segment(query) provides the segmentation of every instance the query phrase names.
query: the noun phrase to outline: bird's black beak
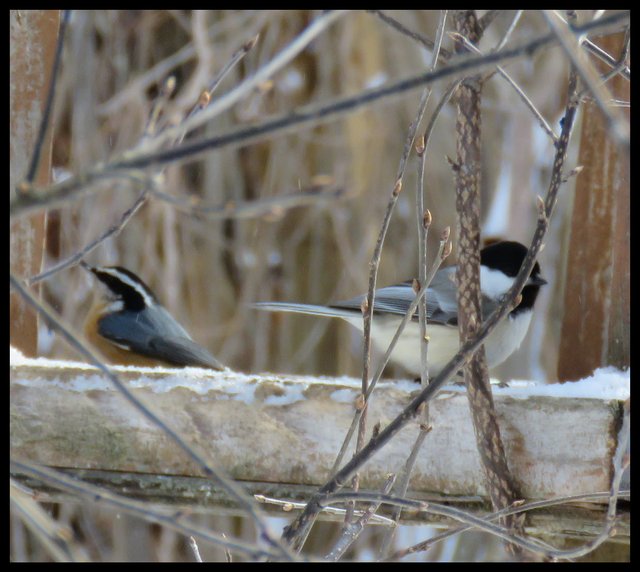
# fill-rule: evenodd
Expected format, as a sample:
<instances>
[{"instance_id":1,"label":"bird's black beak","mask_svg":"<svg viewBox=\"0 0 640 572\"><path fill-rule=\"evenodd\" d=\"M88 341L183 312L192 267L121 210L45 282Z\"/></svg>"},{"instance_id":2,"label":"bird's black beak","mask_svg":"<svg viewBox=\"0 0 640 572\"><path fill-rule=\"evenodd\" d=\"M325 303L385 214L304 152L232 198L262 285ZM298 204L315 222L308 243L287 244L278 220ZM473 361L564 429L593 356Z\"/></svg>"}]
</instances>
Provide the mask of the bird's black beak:
<instances>
[{"instance_id":1,"label":"bird's black beak","mask_svg":"<svg viewBox=\"0 0 640 572\"><path fill-rule=\"evenodd\" d=\"M82 260L79 262L79 266L80 266L87 271L91 273L94 273L94 268L92 267Z\"/></svg>"},{"instance_id":2,"label":"bird's black beak","mask_svg":"<svg viewBox=\"0 0 640 572\"><path fill-rule=\"evenodd\" d=\"M548 283L545 279L538 275L539 276L530 276L528 281L527 281L526 285L531 285L540 286L545 285Z\"/></svg>"}]
</instances>

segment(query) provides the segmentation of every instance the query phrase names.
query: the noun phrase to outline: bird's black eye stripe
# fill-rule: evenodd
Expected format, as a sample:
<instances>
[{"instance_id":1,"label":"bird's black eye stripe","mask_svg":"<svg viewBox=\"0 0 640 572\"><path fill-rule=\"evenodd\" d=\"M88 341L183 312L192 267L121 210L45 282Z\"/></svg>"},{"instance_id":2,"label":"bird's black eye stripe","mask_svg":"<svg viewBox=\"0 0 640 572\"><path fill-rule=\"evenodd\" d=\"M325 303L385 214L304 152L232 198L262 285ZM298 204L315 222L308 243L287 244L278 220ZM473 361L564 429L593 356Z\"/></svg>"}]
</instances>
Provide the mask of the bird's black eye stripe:
<instances>
[{"instance_id":1,"label":"bird's black eye stripe","mask_svg":"<svg viewBox=\"0 0 640 572\"><path fill-rule=\"evenodd\" d=\"M141 279L129 271L121 267L107 267L105 268L94 268L93 271L96 277L119 299L123 301L125 310L132 311L142 311L148 306L150 302L156 302L155 297L151 291Z\"/></svg>"}]
</instances>

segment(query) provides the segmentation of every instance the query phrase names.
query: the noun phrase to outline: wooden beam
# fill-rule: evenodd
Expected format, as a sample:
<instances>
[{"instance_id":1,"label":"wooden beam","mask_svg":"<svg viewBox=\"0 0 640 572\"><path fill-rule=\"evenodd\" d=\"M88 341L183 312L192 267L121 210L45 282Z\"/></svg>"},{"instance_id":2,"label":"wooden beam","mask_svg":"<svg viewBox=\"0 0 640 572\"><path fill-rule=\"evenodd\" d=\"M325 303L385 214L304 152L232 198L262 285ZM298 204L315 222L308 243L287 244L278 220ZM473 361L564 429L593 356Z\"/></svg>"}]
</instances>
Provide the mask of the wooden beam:
<instances>
[{"instance_id":1,"label":"wooden beam","mask_svg":"<svg viewBox=\"0 0 640 572\"><path fill-rule=\"evenodd\" d=\"M185 438L236 479L245 482L252 492L286 490L301 498L326 480L354 413L361 380L350 378L316 378L269 374L249 375L229 371L216 372L194 369L173 370L114 367L136 395ZM97 369L81 363L23 360L10 368L10 428L12 457L85 474L100 474L98 481L111 481L114 492L137 489L121 479L126 474L163 481L172 476L179 482L202 487L200 469L157 427L152 425L136 411ZM622 402L617 399L563 398L548 395L550 386L496 389L495 400L510 466L527 500L605 491L610 485L612 459L621 422ZM409 497L466 501L487 499L466 400L462 387L446 387L429 406L432 428L416 463L410 487ZM419 430L418 421L404 429L363 468L362 488L377 490L389 472L399 472ZM400 412L419 386L407 381L380 383L370 405L370 429L378 420L383 426ZM176 504L203 507L202 499L186 486L170 486ZM153 489L162 497L162 487Z\"/></svg>"}]
</instances>

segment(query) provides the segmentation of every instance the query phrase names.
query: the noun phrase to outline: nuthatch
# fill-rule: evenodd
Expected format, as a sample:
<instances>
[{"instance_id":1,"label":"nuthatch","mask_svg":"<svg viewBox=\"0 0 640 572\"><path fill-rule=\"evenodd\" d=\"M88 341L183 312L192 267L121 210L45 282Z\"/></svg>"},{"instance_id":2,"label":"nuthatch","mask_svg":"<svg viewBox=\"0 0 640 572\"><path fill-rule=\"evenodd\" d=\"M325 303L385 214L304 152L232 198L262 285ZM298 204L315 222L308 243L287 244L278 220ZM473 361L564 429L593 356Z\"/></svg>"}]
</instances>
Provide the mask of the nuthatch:
<instances>
[{"instance_id":1,"label":"nuthatch","mask_svg":"<svg viewBox=\"0 0 640 572\"><path fill-rule=\"evenodd\" d=\"M205 349L193 341L187 332L159 302L154 294L142 280L130 271L118 266L108 267L93 267L81 261L81 266L92 273L100 281L102 294L90 311L85 323L85 336L109 361L116 364L146 366L170 365L175 366L193 366L221 370L225 367Z\"/></svg>"}]
</instances>

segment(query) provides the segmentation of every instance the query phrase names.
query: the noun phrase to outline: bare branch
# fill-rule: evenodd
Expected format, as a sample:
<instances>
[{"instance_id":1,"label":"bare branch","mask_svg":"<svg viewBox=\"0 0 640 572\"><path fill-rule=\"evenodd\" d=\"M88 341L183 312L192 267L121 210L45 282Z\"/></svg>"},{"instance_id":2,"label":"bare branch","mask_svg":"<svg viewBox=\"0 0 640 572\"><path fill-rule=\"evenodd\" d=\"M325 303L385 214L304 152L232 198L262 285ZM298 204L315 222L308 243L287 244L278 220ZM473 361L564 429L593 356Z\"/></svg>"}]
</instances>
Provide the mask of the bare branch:
<instances>
[{"instance_id":1,"label":"bare branch","mask_svg":"<svg viewBox=\"0 0 640 572\"><path fill-rule=\"evenodd\" d=\"M26 189L10 202L10 217L16 217L60 205L86 191L82 188L95 181L116 178L134 178L135 171L128 170L194 159L201 154L220 147L246 145L276 133L283 133L303 125L311 125L332 120L367 104L449 77L459 77L472 70L476 73L493 66L534 52L554 42L556 36L551 33L534 39L519 46L483 56L470 56L458 59L450 65L380 88L365 91L353 97L339 98L323 104L304 107L294 114L277 117L256 125L232 129L225 133L183 144L176 148L146 153L138 149L135 154L127 153L106 164L99 164L86 173L73 176L60 183L39 189ZM597 30L606 30L629 20L627 11L605 16L599 20L572 28L577 35ZM202 120L204 114L195 116ZM161 136L166 138L168 130ZM210 113L211 105L205 112Z\"/></svg>"},{"instance_id":2,"label":"bare branch","mask_svg":"<svg viewBox=\"0 0 640 572\"><path fill-rule=\"evenodd\" d=\"M323 13L318 17L300 34L282 50L272 58L265 65L243 81L232 90L211 104L201 113L188 119L179 128L169 128L154 139L153 144L125 153L122 159L126 160L135 158L149 150L156 148L177 138L183 133L187 133L200 126L225 111L285 66L312 41L336 20L344 15L349 11L337 10Z\"/></svg>"},{"instance_id":3,"label":"bare branch","mask_svg":"<svg viewBox=\"0 0 640 572\"><path fill-rule=\"evenodd\" d=\"M555 144L557 137L553 130L545 119L525 93L501 66L497 66L498 73L511 85L518 95L533 114L541 127ZM457 32L451 32L450 36L463 43L463 44L468 50L478 54L483 54L473 43Z\"/></svg>"},{"instance_id":4,"label":"bare branch","mask_svg":"<svg viewBox=\"0 0 640 572\"><path fill-rule=\"evenodd\" d=\"M375 514L381 504L380 502L374 502L369 506L355 523L351 523L344 527L341 537L337 541L329 554L325 558L326 560L333 561L339 560L350 546L355 542L367 524ZM382 489L382 494L388 494L395 481L396 476L392 474L387 477Z\"/></svg>"},{"instance_id":5,"label":"bare branch","mask_svg":"<svg viewBox=\"0 0 640 572\"><path fill-rule=\"evenodd\" d=\"M201 217L211 220L222 219L244 219L265 216L277 217L283 215L288 209L304 206L309 206L341 199L348 198L344 188L331 185L313 185L306 189L293 193L273 196L251 201L238 202L228 201L221 205L202 205L188 199L182 199L158 190L152 190L151 194L155 197L176 207L180 210L192 216Z\"/></svg>"},{"instance_id":6,"label":"bare branch","mask_svg":"<svg viewBox=\"0 0 640 572\"><path fill-rule=\"evenodd\" d=\"M614 138L629 151L629 127L627 123L614 108L610 108L607 104L611 97L591 65L582 55L580 48L581 43L577 35L569 28L559 24L553 11L545 10L543 14L550 28L557 37L562 47L590 92L607 121Z\"/></svg>"},{"instance_id":7,"label":"bare branch","mask_svg":"<svg viewBox=\"0 0 640 572\"><path fill-rule=\"evenodd\" d=\"M522 15L523 11L521 10L517 10L513 18L511 23L502 38L496 46L493 51L498 51L502 49L506 44L510 38Z\"/></svg>"},{"instance_id":8,"label":"bare branch","mask_svg":"<svg viewBox=\"0 0 640 572\"><path fill-rule=\"evenodd\" d=\"M56 94L56 86L58 81L62 50L64 43L65 35L70 16L70 10L64 10L62 16L59 29L53 65L51 72L49 87L36 141L35 141L33 154L27 174L25 178L24 183L29 186L33 183L40 163L40 158L45 137L47 132Z\"/></svg>"},{"instance_id":9,"label":"bare branch","mask_svg":"<svg viewBox=\"0 0 640 572\"><path fill-rule=\"evenodd\" d=\"M422 390L407 406L402 412L364 446L362 450L324 484L309 502L305 510L283 533L284 541L291 542L314 519L324 498L341 488L352 474L387 443L399 430L418 414L420 406L433 397L447 380L465 365L495 327L512 309L515 300L524 286L532 270L548 226L544 220L539 220L531 246L511 289L505 297L503 304L490 315L479 328L475 336L464 343L457 353L436 377L432 379L428 387ZM548 217L553 212L562 178L562 169L566 156L567 148L576 113L576 103L570 98L562 124L562 131L556 150L556 155L549 188L545 201L545 212ZM576 84L575 75L571 75L569 85L569 94L574 93Z\"/></svg>"},{"instance_id":10,"label":"bare branch","mask_svg":"<svg viewBox=\"0 0 640 572\"><path fill-rule=\"evenodd\" d=\"M261 547L256 543L248 543L241 540L229 539L224 536L211 532L208 528L195 525L188 522L180 511L162 511L155 509L149 503L122 497L104 489L73 478L59 471L20 460L12 459L10 465L10 471L17 473L25 474L91 502L98 502L126 513L131 514L152 522L156 522L187 536L193 536L214 544L227 547L231 550L245 554L254 559L267 557L274 558L281 556L280 552L273 548L267 550Z\"/></svg>"},{"instance_id":11,"label":"bare branch","mask_svg":"<svg viewBox=\"0 0 640 572\"><path fill-rule=\"evenodd\" d=\"M10 284L21 296L25 302L41 315L62 335L64 339L90 363L102 371L109 379L117 389L141 414L155 425L161 428L190 458L200 466L206 476L217 481L224 489L242 508L252 520L263 538L286 559L292 559L293 555L284 545L272 536L264 520L253 500L244 490L225 474L224 470L216 466L202 454L198 452L144 404L112 370L106 367L101 359L90 349L87 344L81 341L82 337L75 333L71 328L60 321L51 307L43 301L38 301L20 282L17 278L10 274Z\"/></svg>"},{"instance_id":12,"label":"bare branch","mask_svg":"<svg viewBox=\"0 0 640 572\"><path fill-rule=\"evenodd\" d=\"M368 12L375 15L394 29L416 41L431 52L438 43L419 33L409 29L397 20L379 10L368 10ZM447 50L440 48L438 58L445 62L451 57L451 53Z\"/></svg>"},{"instance_id":13,"label":"bare branch","mask_svg":"<svg viewBox=\"0 0 640 572\"><path fill-rule=\"evenodd\" d=\"M563 496L509 507L497 512L492 513L483 518L488 521L493 521L497 520L501 517L566 504L585 502L595 502L610 499L611 492L598 492L579 495ZM401 559L411 554L427 550L435 544L452 536L473 529L474 525L466 525L458 527L451 528L424 541L404 549L399 550L385 559L391 561ZM618 497L630 498L630 491L620 491Z\"/></svg>"},{"instance_id":14,"label":"bare branch","mask_svg":"<svg viewBox=\"0 0 640 572\"><path fill-rule=\"evenodd\" d=\"M113 236L117 236L133 216L146 201L148 189L144 189L138 197L131 207L124 212L118 222L113 225L101 235L80 250L74 253L54 266L39 274L27 279L27 285L30 286L44 280L48 279L55 274L76 264L96 248L104 241Z\"/></svg>"}]
</instances>

